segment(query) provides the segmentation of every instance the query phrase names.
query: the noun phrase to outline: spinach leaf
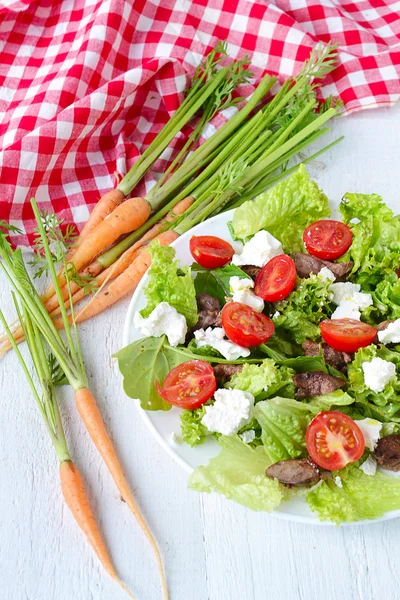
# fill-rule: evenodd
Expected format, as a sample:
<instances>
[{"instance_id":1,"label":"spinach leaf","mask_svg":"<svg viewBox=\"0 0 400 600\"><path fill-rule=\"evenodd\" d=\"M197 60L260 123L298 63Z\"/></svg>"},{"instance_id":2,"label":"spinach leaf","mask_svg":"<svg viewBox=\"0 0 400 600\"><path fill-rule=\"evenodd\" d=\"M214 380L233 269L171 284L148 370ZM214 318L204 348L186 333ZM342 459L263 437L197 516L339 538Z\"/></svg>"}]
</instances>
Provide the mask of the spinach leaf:
<instances>
[{"instance_id":1,"label":"spinach leaf","mask_svg":"<svg viewBox=\"0 0 400 600\"><path fill-rule=\"evenodd\" d=\"M225 305L225 297L231 296L229 281L231 277L236 276L243 278L251 278L243 271L238 267L232 264L229 264L223 267L210 270L211 269L206 269L196 264L192 264L192 271L197 273L194 282L196 294L203 292L205 292L219 299L221 305Z\"/></svg>"}]
</instances>

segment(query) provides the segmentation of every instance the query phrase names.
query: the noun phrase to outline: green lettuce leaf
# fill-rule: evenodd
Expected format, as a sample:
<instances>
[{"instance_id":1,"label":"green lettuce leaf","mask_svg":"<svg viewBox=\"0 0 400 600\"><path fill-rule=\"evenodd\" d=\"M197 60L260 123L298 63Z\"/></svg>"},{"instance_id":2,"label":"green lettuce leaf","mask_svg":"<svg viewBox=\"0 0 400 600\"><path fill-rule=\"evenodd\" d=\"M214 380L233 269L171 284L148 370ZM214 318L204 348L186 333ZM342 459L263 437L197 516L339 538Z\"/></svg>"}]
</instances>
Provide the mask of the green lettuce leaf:
<instances>
[{"instance_id":1,"label":"green lettuce leaf","mask_svg":"<svg viewBox=\"0 0 400 600\"><path fill-rule=\"evenodd\" d=\"M231 277L236 276L243 278L252 278L235 265L229 264L223 267L214 269L206 269L200 265L194 264L191 269L196 273L196 277L194 281L195 289L197 294L205 292L219 299L221 305L225 305L225 297L232 296L229 283Z\"/></svg>"},{"instance_id":2,"label":"green lettuce leaf","mask_svg":"<svg viewBox=\"0 0 400 600\"><path fill-rule=\"evenodd\" d=\"M331 394L314 397L307 403L288 398L277 397L256 403L254 410L254 417L262 428L261 438L266 454L272 463L285 459L301 457L307 455L305 439L305 433L309 423L315 415L322 411L340 409L353 403L354 399L345 392L339 390Z\"/></svg>"},{"instance_id":3,"label":"green lettuce leaf","mask_svg":"<svg viewBox=\"0 0 400 600\"><path fill-rule=\"evenodd\" d=\"M205 408L204 405L198 409L192 410L182 410L180 415L181 427L181 434L184 441L191 446L197 445L203 442L208 434L210 435L206 427L202 425L201 420L205 413Z\"/></svg>"},{"instance_id":4,"label":"green lettuce leaf","mask_svg":"<svg viewBox=\"0 0 400 600\"><path fill-rule=\"evenodd\" d=\"M238 436L221 436L218 441L221 446L221 453L210 461L208 466L200 466L192 474L189 479L189 488L201 492L218 492L230 499L256 511L270 511L279 506L283 498L283 492L278 482L265 477L265 471L271 463L265 453L262 446L253 448L242 442Z\"/></svg>"},{"instance_id":5,"label":"green lettuce leaf","mask_svg":"<svg viewBox=\"0 0 400 600\"><path fill-rule=\"evenodd\" d=\"M273 319L276 329L278 335L282 332L297 343L300 344L307 340L315 340L320 338L320 334L319 323L323 320L329 318L333 312L335 308L330 298L330 291L331 281L322 278L316 275L311 275L309 278L300 280L294 291L283 301L276 303L276 310L281 314Z\"/></svg>"},{"instance_id":6,"label":"green lettuce leaf","mask_svg":"<svg viewBox=\"0 0 400 600\"><path fill-rule=\"evenodd\" d=\"M304 229L313 222L330 215L330 211L327 198L315 182L311 180L303 163L295 173L255 199L244 203L235 210L232 222L235 235L239 238L245 238L254 234L262 229L266 229L275 237L280 240L286 252L303 251L302 237Z\"/></svg>"},{"instance_id":7,"label":"green lettuce leaf","mask_svg":"<svg viewBox=\"0 0 400 600\"><path fill-rule=\"evenodd\" d=\"M279 367L270 359L266 359L259 365L247 363L243 365L242 371L232 376L230 380L225 386L231 388L249 392L255 397L261 394L263 398L268 398L278 393L294 397L294 386L292 378L295 372L287 367Z\"/></svg>"},{"instance_id":8,"label":"green lettuce leaf","mask_svg":"<svg viewBox=\"0 0 400 600\"><path fill-rule=\"evenodd\" d=\"M377 284L375 288L370 290L373 301L372 305L363 311L363 319L373 324L377 324L385 320L395 320L400 318L400 280L397 274L397 268L400 262L400 255L397 256L396 272L386 272L383 277Z\"/></svg>"},{"instance_id":9,"label":"green lettuce leaf","mask_svg":"<svg viewBox=\"0 0 400 600\"><path fill-rule=\"evenodd\" d=\"M349 224L353 234L353 241L351 247L341 260L354 260L353 273L353 280L363 285L363 289L373 288L387 273L398 268L398 259L400 255L400 216L394 216L393 212L383 201L381 197L375 194L370 195L346 193L340 205L339 210L345 223Z\"/></svg>"},{"instance_id":10,"label":"green lettuce leaf","mask_svg":"<svg viewBox=\"0 0 400 600\"><path fill-rule=\"evenodd\" d=\"M398 374L400 367L400 354L383 347L385 346L378 347L374 345L370 345L357 351L352 362L348 366L349 392L354 395L358 403L373 404L379 407L383 407L387 405L397 405L396 411L400 409L400 380L399 376L387 384L381 393L375 392L365 385L362 367L363 362L369 362L376 357L396 363Z\"/></svg>"},{"instance_id":11,"label":"green lettuce leaf","mask_svg":"<svg viewBox=\"0 0 400 600\"><path fill-rule=\"evenodd\" d=\"M179 261L174 260L175 254L175 249L170 246L161 246L158 240L151 243L149 249L152 259L152 263L149 272L149 279L148 284L144 291L148 301L147 306L141 311L142 317L148 317L157 305L164 301L167 302L185 317L189 328L195 325L198 319L198 315L196 297L196 293L190 267L180 267Z\"/></svg>"},{"instance_id":12,"label":"green lettuce leaf","mask_svg":"<svg viewBox=\"0 0 400 600\"><path fill-rule=\"evenodd\" d=\"M321 521L329 520L338 523L378 518L388 511L400 509L400 479L383 474L378 471L374 476L365 475L357 466L350 466L338 472L334 472L332 476L339 475L343 484L342 488L338 487L332 479L326 480L307 495L307 501L313 511L317 513Z\"/></svg>"}]
</instances>

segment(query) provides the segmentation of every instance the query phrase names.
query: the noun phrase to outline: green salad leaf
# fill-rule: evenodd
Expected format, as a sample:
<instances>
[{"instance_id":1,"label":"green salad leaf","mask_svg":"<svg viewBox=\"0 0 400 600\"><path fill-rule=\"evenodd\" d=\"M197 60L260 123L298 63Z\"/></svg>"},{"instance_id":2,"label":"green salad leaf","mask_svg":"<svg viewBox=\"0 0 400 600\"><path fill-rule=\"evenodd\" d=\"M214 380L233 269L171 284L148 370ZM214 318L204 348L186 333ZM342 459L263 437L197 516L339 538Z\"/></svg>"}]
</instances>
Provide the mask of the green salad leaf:
<instances>
[{"instance_id":1,"label":"green salad leaf","mask_svg":"<svg viewBox=\"0 0 400 600\"><path fill-rule=\"evenodd\" d=\"M194 326L198 319L198 315L196 297L196 293L190 267L179 267L179 260L174 260L175 254L175 249L170 246L161 246L158 240L151 243L149 250L152 259L152 263L149 272L149 280L144 292L148 301L147 305L144 309L140 311L143 317L148 317L157 305L164 301L167 302L186 318L188 327Z\"/></svg>"},{"instance_id":2,"label":"green salad leaf","mask_svg":"<svg viewBox=\"0 0 400 600\"><path fill-rule=\"evenodd\" d=\"M341 260L354 260L353 272L353 280L365 286L373 286L384 277L387 272L398 268L398 258L400 254L400 215L394 216L393 212L383 201L381 197L375 194L367 195L363 194L347 193L343 198L339 208L343 221L351 227L353 235L353 241L351 247Z\"/></svg>"},{"instance_id":3,"label":"green salad leaf","mask_svg":"<svg viewBox=\"0 0 400 600\"><path fill-rule=\"evenodd\" d=\"M201 420L205 413L205 407L203 406L194 410L182 410L180 415L181 427L181 434L184 441L191 446L197 445L203 442L207 435L210 435L206 427L202 425Z\"/></svg>"},{"instance_id":4,"label":"green salad leaf","mask_svg":"<svg viewBox=\"0 0 400 600\"><path fill-rule=\"evenodd\" d=\"M230 380L225 386L231 388L249 392L256 397L260 395L264 398L268 398L278 393L294 397L294 386L293 379L294 371L286 367L278 367L272 359L266 359L260 365L254 364L244 364L242 371L232 376Z\"/></svg>"},{"instance_id":5,"label":"green salad leaf","mask_svg":"<svg viewBox=\"0 0 400 600\"><path fill-rule=\"evenodd\" d=\"M165 345L165 335L159 338L149 337L137 341L125 347L114 355L117 359L120 371L123 376L123 385L125 393L131 398L140 400L141 407L147 410L169 410L172 406L163 400L157 392L155 385L156 380L162 384L169 371L186 360L185 356L178 353Z\"/></svg>"},{"instance_id":6,"label":"green salad leaf","mask_svg":"<svg viewBox=\"0 0 400 600\"><path fill-rule=\"evenodd\" d=\"M395 320L400 318L400 280L397 274L397 268L400 262L400 255L397 255L396 271L386 272L383 278L377 284L375 288L370 290L373 301L372 305L363 311L363 319L374 324L377 324L384 320Z\"/></svg>"},{"instance_id":7,"label":"green salad leaf","mask_svg":"<svg viewBox=\"0 0 400 600\"><path fill-rule=\"evenodd\" d=\"M295 173L255 199L244 203L235 210L232 222L235 235L239 238L245 238L254 234L262 229L266 229L275 237L280 240L286 252L302 251L304 247L302 240L304 229L313 222L330 215L330 211L327 198L314 181L309 176L303 163Z\"/></svg>"},{"instance_id":8,"label":"green salad leaf","mask_svg":"<svg viewBox=\"0 0 400 600\"><path fill-rule=\"evenodd\" d=\"M329 520L337 523L379 518L386 512L400 508L400 479L377 472L374 476L365 475L357 466L351 466L333 473L333 477L339 474L343 488L338 487L333 479L328 479L306 495L307 502L322 521Z\"/></svg>"},{"instance_id":9,"label":"green salad leaf","mask_svg":"<svg viewBox=\"0 0 400 600\"><path fill-rule=\"evenodd\" d=\"M365 362L369 362L376 357L396 363L398 373L400 368L400 354L390 350L382 346L378 348L375 344L359 349L355 355L353 360L348 366L349 392L354 395L358 403L373 404L379 407L383 407L389 404L397 406L396 413L400 408L400 379L398 375L384 387L382 391L378 393L373 391L365 385L362 364Z\"/></svg>"},{"instance_id":10,"label":"green salad leaf","mask_svg":"<svg viewBox=\"0 0 400 600\"><path fill-rule=\"evenodd\" d=\"M276 303L276 310L280 314L273 318L278 336L282 332L287 336L298 344L300 344L307 340L315 340L320 338L320 334L319 323L325 319L330 318L335 308L330 298L330 291L331 281L325 280L317 275L312 274L309 278L300 280L294 291L283 301Z\"/></svg>"},{"instance_id":11,"label":"green salad leaf","mask_svg":"<svg viewBox=\"0 0 400 600\"><path fill-rule=\"evenodd\" d=\"M271 463L261 446L253 448L242 442L238 436L220 436L218 442L222 447L219 455L211 459L208 465L197 467L189 479L189 487L193 490L209 493L213 491L223 494L228 498L256 511L264 510L269 512L279 506L284 496L283 490L277 481L265 477L265 471Z\"/></svg>"},{"instance_id":12,"label":"green salad leaf","mask_svg":"<svg viewBox=\"0 0 400 600\"><path fill-rule=\"evenodd\" d=\"M203 292L205 292L219 299L221 306L225 305L225 297L232 296L229 283L231 277L236 276L243 278L252 278L235 265L229 264L223 267L214 269L206 269L195 263L192 267L193 272L196 272L196 277L194 283L196 294Z\"/></svg>"}]
</instances>

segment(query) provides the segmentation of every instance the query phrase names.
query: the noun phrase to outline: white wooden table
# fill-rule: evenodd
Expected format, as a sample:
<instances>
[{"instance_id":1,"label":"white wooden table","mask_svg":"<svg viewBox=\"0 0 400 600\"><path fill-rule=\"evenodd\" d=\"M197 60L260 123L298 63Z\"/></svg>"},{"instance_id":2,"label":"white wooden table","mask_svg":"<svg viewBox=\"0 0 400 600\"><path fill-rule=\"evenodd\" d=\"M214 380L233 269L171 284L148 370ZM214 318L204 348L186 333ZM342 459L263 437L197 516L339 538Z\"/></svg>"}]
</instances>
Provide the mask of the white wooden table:
<instances>
[{"instance_id":1,"label":"white wooden table","mask_svg":"<svg viewBox=\"0 0 400 600\"><path fill-rule=\"evenodd\" d=\"M400 596L400 576L398 570L400 547L400 520L343 528L311 526L282 521L265 514L254 513L217 496L202 495L186 490L187 476L157 445L139 419L132 401L124 396L118 371L110 355L121 346L121 332L127 305L127 300L107 313L81 327L84 354L91 379L90 384L96 393L105 419L137 498L159 542L165 561L172 600L376 600L397 600ZM61 499L56 458L38 412L14 356L8 355L0 365L0 599L8 600L122 600L126 597L103 571ZM345 191L378 192L393 206L400 201L400 109L399 105L389 110L369 111L336 121L329 138L346 135L345 141L321 158L327 167L313 166L310 171L331 199L339 199ZM70 391L64 390L62 410L71 451L88 483L93 505L122 578L131 586L138 600L155 600L161 598L158 579L152 554L142 534L118 494L77 416ZM7 311L11 307L8 286L0 279L0 306Z\"/></svg>"}]
</instances>

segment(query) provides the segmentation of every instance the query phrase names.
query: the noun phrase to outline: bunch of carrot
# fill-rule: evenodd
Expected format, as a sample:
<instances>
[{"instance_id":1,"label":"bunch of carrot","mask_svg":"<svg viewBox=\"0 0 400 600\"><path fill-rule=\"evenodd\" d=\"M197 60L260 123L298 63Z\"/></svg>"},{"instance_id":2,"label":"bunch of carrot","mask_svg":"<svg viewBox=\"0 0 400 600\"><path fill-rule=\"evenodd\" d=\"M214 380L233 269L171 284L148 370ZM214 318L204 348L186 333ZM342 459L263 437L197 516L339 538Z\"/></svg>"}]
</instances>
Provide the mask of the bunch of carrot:
<instances>
[{"instance_id":1,"label":"bunch of carrot","mask_svg":"<svg viewBox=\"0 0 400 600\"><path fill-rule=\"evenodd\" d=\"M196 129L196 133L176 158L168 172L149 192L145 198L137 197L125 199L182 127L202 107L208 107L208 117L231 102L233 86L247 80L246 61L238 61L229 67L221 67L219 55L215 53L199 69L192 87L182 105L116 188L101 198L67 257L67 264L82 277L95 277L98 288L93 297L76 315L76 322L84 321L101 312L135 289L150 263L150 256L145 247L151 240L158 239L163 244L170 244L180 235L205 219L254 197L287 173L284 169L291 158L328 131L323 125L339 111L330 100L320 107L315 96L316 80L321 80L334 67L336 50L328 44L324 50L313 51L298 75L286 81L275 96L271 96L266 104L261 104L276 82L276 78L266 75L241 109L217 131L188 155L201 131ZM77 306L86 294L78 282L71 280L69 290L66 284L66 269L61 269L57 279L66 306ZM57 329L65 325L60 312L60 301L52 284L41 298ZM17 343L24 338L20 325L12 332ZM230 100L222 100L227 80ZM0 355L11 347L7 340L0 350ZM214 91L220 102L214 101ZM201 127L206 120L200 119Z\"/></svg>"},{"instance_id":2,"label":"bunch of carrot","mask_svg":"<svg viewBox=\"0 0 400 600\"><path fill-rule=\"evenodd\" d=\"M0 266L12 287L15 307L40 385L41 395L35 386L26 364L19 351L18 347L1 311L0 318L12 346L16 351L53 443L60 465L61 488L65 500L78 524L84 532L106 571L133 597L131 593L118 576L91 509L81 476L71 459L65 438L57 400L56 385L65 382L72 387L78 412L91 438L107 467L122 497L136 518L154 550L161 575L164 599L169 598L160 554L152 534L144 520L134 499L92 392L88 388L88 382L82 355L73 308L68 317L45 229L35 201L30 200L37 222L39 235L58 301L65 332L65 340L61 337L40 298L27 271L21 250L13 250L7 240L6 233L0 233ZM63 264L65 285L71 300L71 290L66 260ZM53 358L45 354L45 343L50 348ZM53 239L58 236L61 244L62 235L53 230ZM54 368L55 360L58 368Z\"/></svg>"}]
</instances>

